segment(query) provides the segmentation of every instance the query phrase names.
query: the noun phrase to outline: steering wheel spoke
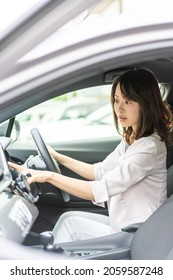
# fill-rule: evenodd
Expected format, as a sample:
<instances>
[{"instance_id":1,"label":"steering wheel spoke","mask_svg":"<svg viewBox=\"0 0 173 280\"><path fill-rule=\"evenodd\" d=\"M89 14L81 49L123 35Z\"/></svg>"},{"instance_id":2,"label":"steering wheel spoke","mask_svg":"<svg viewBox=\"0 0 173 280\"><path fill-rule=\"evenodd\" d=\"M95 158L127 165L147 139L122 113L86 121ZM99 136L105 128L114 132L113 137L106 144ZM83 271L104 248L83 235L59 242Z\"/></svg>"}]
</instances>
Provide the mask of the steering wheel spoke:
<instances>
[{"instance_id":1,"label":"steering wheel spoke","mask_svg":"<svg viewBox=\"0 0 173 280\"><path fill-rule=\"evenodd\" d=\"M58 163L54 160L50 154L42 137L40 133L37 128L32 128L31 130L31 134L36 145L43 160L44 161L47 168L47 170L61 174L61 172ZM66 202L70 200L70 195L66 192L63 191L59 189L59 191L64 201Z\"/></svg>"}]
</instances>

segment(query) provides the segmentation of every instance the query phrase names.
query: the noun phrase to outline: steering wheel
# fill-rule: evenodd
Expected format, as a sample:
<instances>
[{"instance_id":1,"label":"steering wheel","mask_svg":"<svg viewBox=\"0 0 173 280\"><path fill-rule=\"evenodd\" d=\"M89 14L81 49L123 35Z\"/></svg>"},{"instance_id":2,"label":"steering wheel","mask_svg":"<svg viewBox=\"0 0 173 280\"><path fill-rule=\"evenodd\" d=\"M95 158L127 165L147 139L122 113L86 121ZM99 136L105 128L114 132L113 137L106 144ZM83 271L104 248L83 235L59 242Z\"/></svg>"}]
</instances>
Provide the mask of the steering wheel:
<instances>
[{"instance_id":1,"label":"steering wheel","mask_svg":"<svg viewBox=\"0 0 173 280\"><path fill-rule=\"evenodd\" d=\"M33 128L32 130L31 128L31 134L36 145L39 151L42 158L46 165L48 171L56 172L60 174L61 174L61 172L58 164L51 156L40 133L37 128ZM70 195L66 192L59 189L60 194L64 201L67 202L70 200Z\"/></svg>"}]
</instances>

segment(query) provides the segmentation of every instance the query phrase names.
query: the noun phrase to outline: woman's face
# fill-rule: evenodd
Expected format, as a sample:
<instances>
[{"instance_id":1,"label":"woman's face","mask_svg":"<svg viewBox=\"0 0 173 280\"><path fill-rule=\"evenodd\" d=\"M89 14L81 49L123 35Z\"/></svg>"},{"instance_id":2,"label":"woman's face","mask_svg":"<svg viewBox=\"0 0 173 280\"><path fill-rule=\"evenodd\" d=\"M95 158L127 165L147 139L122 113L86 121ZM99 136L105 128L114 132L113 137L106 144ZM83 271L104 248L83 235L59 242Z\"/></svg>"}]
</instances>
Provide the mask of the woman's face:
<instances>
[{"instance_id":1,"label":"woman's face","mask_svg":"<svg viewBox=\"0 0 173 280\"><path fill-rule=\"evenodd\" d=\"M120 86L120 84L118 84L115 91L114 100L114 109L115 113L117 116L119 121L124 128L131 126L132 127L134 132L136 131L138 122L140 115L140 108L138 103L124 98L123 97L121 93Z\"/></svg>"}]
</instances>

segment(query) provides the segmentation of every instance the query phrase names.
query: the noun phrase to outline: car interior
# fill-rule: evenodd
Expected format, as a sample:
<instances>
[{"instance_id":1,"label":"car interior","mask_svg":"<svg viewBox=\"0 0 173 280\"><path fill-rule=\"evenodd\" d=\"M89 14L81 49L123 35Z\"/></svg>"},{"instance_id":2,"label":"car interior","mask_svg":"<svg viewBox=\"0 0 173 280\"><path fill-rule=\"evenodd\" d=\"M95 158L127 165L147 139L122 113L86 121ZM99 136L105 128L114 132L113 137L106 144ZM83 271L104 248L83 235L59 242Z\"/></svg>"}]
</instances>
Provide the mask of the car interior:
<instances>
[{"instance_id":1,"label":"car interior","mask_svg":"<svg viewBox=\"0 0 173 280\"><path fill-rule=\"evenodd\" d=\"M17 163L25 164L30 168L46 169L61 173L68 176L79 178L78 176L62 166L58 166L52 160L47 150L44 140L41 136L37 128L32 128L31 133L33 140L33 145L23 146L19 145L10 138L10 133L15 122L15 118L8 123L8 130L6 127L6 135L0 137L0 201L0 228L3 236L7 237L10 241L21 245L18 249L22 258L23 247L27 250L33 249L40 253L47 252L56 258L102 259L125 260L132 259L173 259L173 237L172 232L173 220L172 216L173 206L173 146L168 147L167 162L168 175L167 188L168 200L143 223L130 225L118 233L103 237L80 241L55 244L51 230L62 213L73 210L86 211L107 215L107 209L103 209L94 205L90 202L79 199L61 191L48 184L34 184L29 186L27 182L26 177L8 168L7 161L11 160ZM173 60L170 58L151 60L146 62L130 65L126 67L115 69L110 67L109 71L103 71L103 73L90 78L85 78L79 82L74 83L66 86L66 92L71 92L72 90L104 84L111 84L113 79L120 73L126 69L138 67L145 67L153 71L164 89L164 93L163 98L172 108L173 104L173 80L172 76L173 70ZM120 141L121 137L109 138L87 140L59 143L54 143L54 148L67 155L86 162L91 163L101 161L117 146ZM57 88L56 94L62 94L61 88ZM36 152L35 145L37 146L42 158Z\"/></svg>"},{"instance_id":2,"label":"car interior","mask_svg":"<svg viewBox=\"0 0 173 280\"><path fill-rule=\"evenodd\" d=\"M97 21L98 33L83 31L80 27L79 21L86 16L86 10L91 12L94 4L99 1L95 0L81 1L71 1L49 0L30 10L5 32L0 39L0 65L3 70L0 74L0 199L0 259L39 259L106 260L141 260L173 259L173 148L172 144L167 150L167 201L158 209L143 223L129 225L118 233L102 237L79 241L63 243L55 243L52 229L61 215L70 210L83 211L108 215L107 208L98 207L91 202L83 200L62 191L47 183L42 184L38 183L29 185L26 176L8 167L8 161L23 164L29 168L52 170L74 178L81 178L66 168L54 162L48 152L45 140L34 123L30 133L32 142L22 143L18 141L22 128L17 118L20 113L53 98L62 97L69 93L88 88L105 85L111 85L113 81L119 74L128 69L142 67L147 68L154 72L158 80L164 101L173 109L173 66L172 19L159 24L152 21L148 26L148 14L146 18L147 25L121 26L117 20L114 27L113 21L108 22L100 28L100 21ZM114 150L122 139L115 132L115 137L98 136L97 138L52 142L52 147L63 154L91 164L102 161L108 154ZM44 46L38 57L32 57L32 51L52 35L57 35L55 44L51 44L50 52L45 52ZM63 28L74 20L78 24L78 28L73 31ZM57 129L53 132L57 135L61 132ZM49 124L44 128L47 133ZM78 35L82 31L82 38ZM27 55L31 56L27 61ZM83 28L87 26L80 24Z\"/></svg>"}]
</instances>

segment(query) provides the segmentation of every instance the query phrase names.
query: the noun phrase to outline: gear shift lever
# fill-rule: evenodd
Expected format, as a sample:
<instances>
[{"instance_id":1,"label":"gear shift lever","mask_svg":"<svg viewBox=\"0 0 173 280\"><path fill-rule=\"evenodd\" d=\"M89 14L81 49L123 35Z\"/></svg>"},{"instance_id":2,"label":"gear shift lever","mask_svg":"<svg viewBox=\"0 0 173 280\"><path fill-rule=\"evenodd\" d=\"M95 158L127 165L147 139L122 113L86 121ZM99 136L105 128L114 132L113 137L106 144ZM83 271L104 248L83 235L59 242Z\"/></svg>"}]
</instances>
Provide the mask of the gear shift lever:
<instances>
[{"instance_id":1,"label":"gear shift lever","mask_svg":"<svg viewBox=\"0 0 173 280\"><path fill-rule=\"evenodd\" d=\"M39 239L41 243L44 247L45 250L47 250L49 246L53 245L54 241L54 237L52 232L50 231L46 231L39 234Z\"/></svg>"},{"instance_id":2,"label":"gear shift lever","mask_svg":"<svg viewBox=\"0 0 173 280\"><path fill-rule=\"evenodd\" d=\"M38 235L38 237L41 243L44 247L44 251L45 250L61 254L64 254L66 256L71 256L75 255L72 253L74 252L66 251L62 248L58 246L57 245L59 244L54 244L54 237L52 232L50 231L46 231L41 233Z\"/></svg>"}]
</instances>

